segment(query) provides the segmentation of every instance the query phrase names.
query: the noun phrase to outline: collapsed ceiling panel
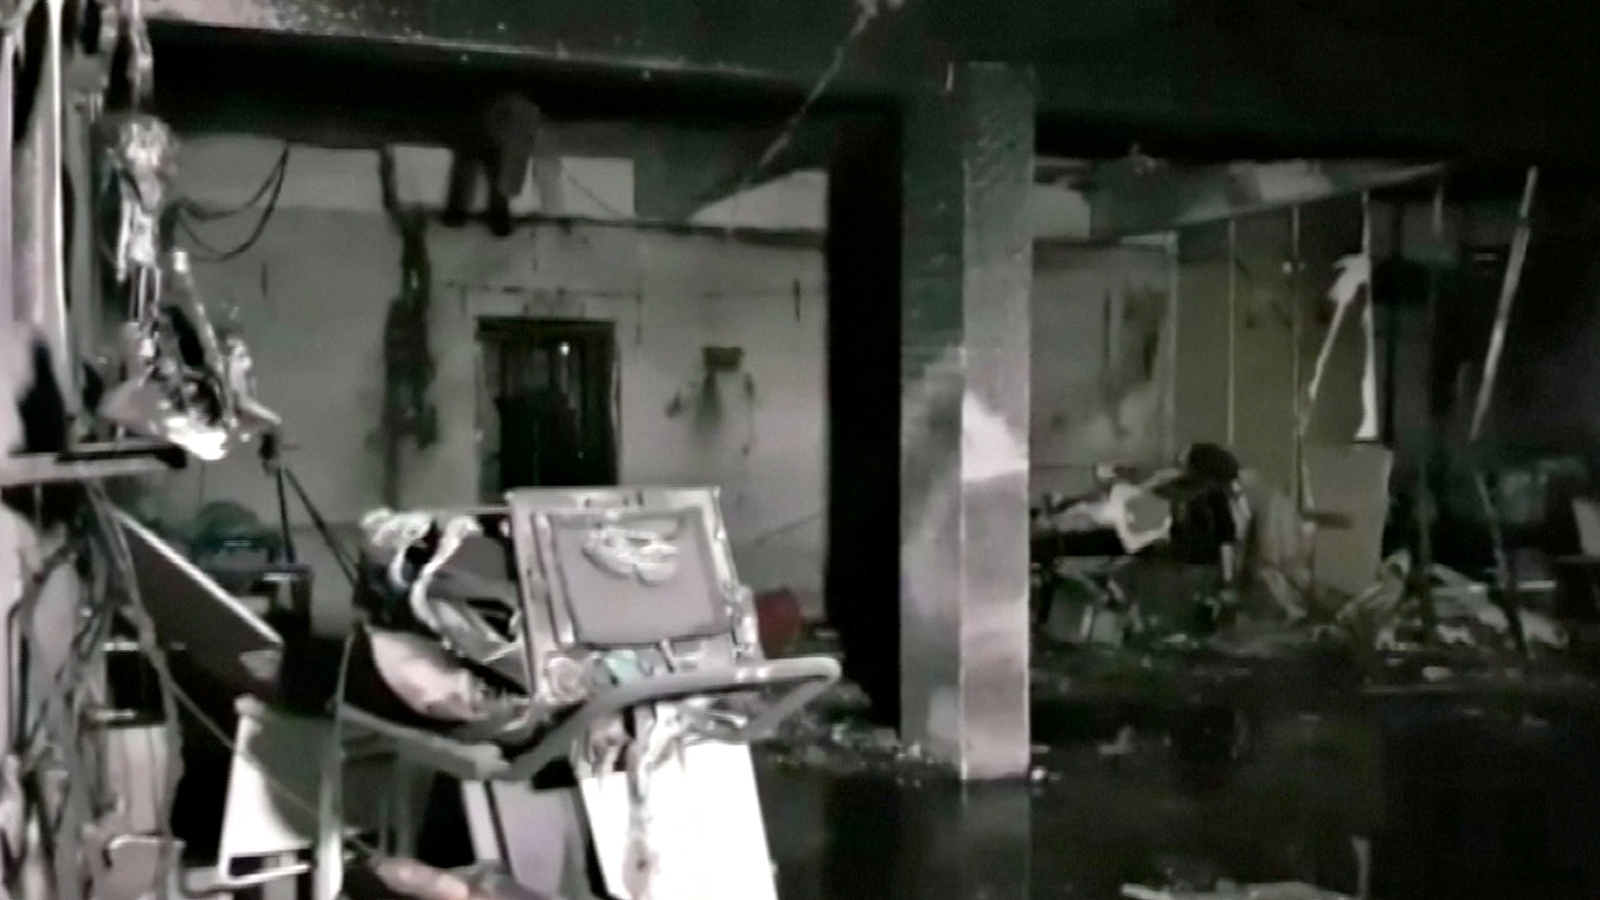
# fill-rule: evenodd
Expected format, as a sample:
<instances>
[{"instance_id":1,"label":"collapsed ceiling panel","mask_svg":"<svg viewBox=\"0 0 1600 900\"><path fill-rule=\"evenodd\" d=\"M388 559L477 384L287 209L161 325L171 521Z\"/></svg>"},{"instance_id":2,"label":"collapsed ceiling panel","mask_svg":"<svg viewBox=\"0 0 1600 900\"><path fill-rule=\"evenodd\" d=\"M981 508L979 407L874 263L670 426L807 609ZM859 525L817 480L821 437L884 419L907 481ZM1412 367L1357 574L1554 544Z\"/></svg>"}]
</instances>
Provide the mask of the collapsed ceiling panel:
<instances>
[{"instance_id":1,"label":"collapsed ceiling panel","mask_svg":"<svg viewBox=\"0 0 1600 900\"><path fill-rule=\"evenodd\" d=\"M1172 230L1416 181L1443 173L1443 165L1410 165L1371 161L1333 162L1318 161L1248 162L1202 167L1177 166L1146 158L1132 157L1098 165L1084 183L1091 209L1091 238L1104 239Z\"/></svg>"}]
</instances>

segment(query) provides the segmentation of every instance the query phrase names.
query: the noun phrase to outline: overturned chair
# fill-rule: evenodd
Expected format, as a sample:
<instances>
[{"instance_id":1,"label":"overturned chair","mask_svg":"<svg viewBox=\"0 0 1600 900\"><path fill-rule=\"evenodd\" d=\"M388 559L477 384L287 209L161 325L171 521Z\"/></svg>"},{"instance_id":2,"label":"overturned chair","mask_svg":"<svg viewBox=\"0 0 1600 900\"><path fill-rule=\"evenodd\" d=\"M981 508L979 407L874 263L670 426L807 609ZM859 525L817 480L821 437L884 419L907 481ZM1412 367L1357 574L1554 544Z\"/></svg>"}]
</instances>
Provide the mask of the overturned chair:
<instances>
[{"instance_id":1,"label":"overturned chair","mask_svg":"<svg viewBox=\"0 0 1600 900\"><path fill-rule=\"evenodd\" d=\"M493 728L429 728L352 694L337 712L344 746L364 757L387 752L403 767L443 773L459 781L475 854L481 860L498 859L518 882L537 892L574 900L606 897L621 900L759 900L776 896L748 743L762 738L839 678L833 658L763 659L751 593L737 578L715 489L586 489L513 491L504 510L414 520L387 538L389 574L412 571L388 582L400 611L430 620L440 643L512 689L518 704L501 703ZM416 648L416 635L387 636L368 630L368 651L377 670L397 646ZM512 611L488 631L470 602L495 596ZM445 587L461 602L440 605L424 595Z\"/></svg>"}]
</instances>

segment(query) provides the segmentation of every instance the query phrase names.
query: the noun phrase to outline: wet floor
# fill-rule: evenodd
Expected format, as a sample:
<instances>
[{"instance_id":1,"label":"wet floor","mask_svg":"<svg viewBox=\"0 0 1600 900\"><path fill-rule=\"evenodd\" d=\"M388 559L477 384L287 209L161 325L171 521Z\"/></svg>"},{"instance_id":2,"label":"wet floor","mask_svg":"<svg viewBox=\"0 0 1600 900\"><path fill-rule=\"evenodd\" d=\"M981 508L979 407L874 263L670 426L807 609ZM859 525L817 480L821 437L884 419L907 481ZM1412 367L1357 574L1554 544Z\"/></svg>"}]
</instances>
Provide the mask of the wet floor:
<instances>
[{"instance_id":1,"label":"wet floor","mask_svg":"<svg viewBox=\"0 0 1600 900\"><path fill-rule=\"evenodd\" d=\"M1424 691L1376 697L1351 695L1313 711L1214 705L1144 717L1062 708L1037 710L1036 729L1088 727L1100 734L1048 735L1058 749L1037 753L1035 777L1026 784L962 788L933 777L880 769L844 771L767 756L761 767L768 826L784 900L1004 898L1115 898L1124 883L1301 880L1355 894L1359 872L1353 837L1372 841L1371 895L1382 900L1591 900L1600 894L1600 710L1588 699L1558 694L1506 696ZM1104 741L1108 724L1123 740Z\"/></svg>"}]
</instances>

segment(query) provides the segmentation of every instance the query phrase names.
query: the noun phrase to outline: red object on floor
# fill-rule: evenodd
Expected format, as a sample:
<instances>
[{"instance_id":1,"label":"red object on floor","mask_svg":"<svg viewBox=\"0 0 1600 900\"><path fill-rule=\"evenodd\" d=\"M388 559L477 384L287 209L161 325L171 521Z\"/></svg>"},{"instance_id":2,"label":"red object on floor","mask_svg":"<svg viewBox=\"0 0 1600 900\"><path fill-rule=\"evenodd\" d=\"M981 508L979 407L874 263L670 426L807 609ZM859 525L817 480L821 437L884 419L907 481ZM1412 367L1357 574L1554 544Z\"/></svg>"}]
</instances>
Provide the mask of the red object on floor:
<instances>
[{"instance_id":1,"label":"red object on floor","mask_svg":"<svg viewBox=\"0 0 1600 900\"><path fill-rule=\"evenodd\" d=\"M764 653L769 656L778 656L787 651L801 635L804 625L799 599L794 592L786 588L780 588L755 594L754 600L759 637Z\"/></svg>"}]
</instances>

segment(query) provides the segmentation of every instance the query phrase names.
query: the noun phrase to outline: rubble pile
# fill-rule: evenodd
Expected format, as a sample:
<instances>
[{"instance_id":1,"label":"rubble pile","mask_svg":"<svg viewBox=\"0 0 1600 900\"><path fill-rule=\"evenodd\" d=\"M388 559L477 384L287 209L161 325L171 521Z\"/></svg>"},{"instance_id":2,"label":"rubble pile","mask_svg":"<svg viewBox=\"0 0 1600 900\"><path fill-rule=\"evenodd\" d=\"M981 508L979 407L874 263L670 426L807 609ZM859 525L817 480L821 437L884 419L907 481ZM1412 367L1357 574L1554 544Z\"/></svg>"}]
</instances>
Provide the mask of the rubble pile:
<instances>
[{"instance_id":1,"label":"rubble pile","mask_svg":"<svg viewBox=\"0 0 1600 900\"><path fill-rule=\"evenodd\" d=\"M1413 563L1408 553L1400 552L1386 560L1377 582L1366 592L1347 603L1339 612L1338 621L1381 651L1420 650L1430 646L1469 649L1502 654L1515 652L1521 644L1532 654L1563 650L1569 642L1565 629L1551 617L1534 609L1518 608L1509 612L1505 605L1494 602L1489 586L1472 580L1442 565L1432 565L1427 574L1426 594L1413 588Z\"/></svg>"},{"instance_id":2,"label":"rubble pile","mask_svg":"<svg viewBox=\"0 0 1600 900\"><path fill-rule=\"evenodd\" d=\"M1381 504L1306 512L1252 471L1240 469L1226 449L1199 444L1186 453L1183 463L1136 482L1120 469L1093 493L1068 500L1047 496L1035 511L1034 556L1037 626L1043 647L1098 647L1142 657L1196 653L1257 658L1280 656L1315 648L1347 649L1357 660L1374 661L1400 654L1444 651L1502 667L1558 654L1570 645L1566 630L1547 612L1513 600L1516 591L1481 582L1437 563L1418 573L1407 551L1378 560ZM1127 523L1131 495L1164 501L1171 514L1155 528L1132 529ZM1387 460L1377 459L1368 467L1386 472ZM1147 524L1154 515L1147 507L1140 513ZM1129 539L1158 533L1159 540Z\"/></svg>"}]
</instances>

